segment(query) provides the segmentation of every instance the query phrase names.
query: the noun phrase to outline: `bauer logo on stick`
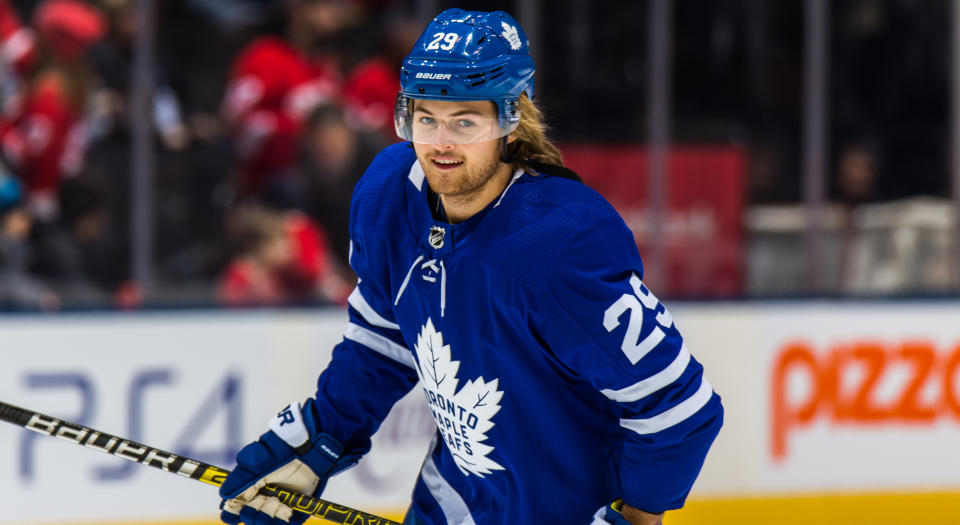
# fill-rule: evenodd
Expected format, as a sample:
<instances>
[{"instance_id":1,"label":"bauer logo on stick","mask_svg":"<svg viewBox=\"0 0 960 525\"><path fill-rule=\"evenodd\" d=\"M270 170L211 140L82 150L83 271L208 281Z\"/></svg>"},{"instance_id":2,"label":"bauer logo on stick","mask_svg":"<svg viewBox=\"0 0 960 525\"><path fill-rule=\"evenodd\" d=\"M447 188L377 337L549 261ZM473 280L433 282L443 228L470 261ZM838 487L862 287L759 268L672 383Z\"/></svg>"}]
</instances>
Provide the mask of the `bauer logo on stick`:
<instances>
[{"instance_id":1,"label":"bauer logo on stick","mask_svg":"<svg viewBox=\"0 0 960 525\"><path fill-rule=\"evenodd\" d=\"M222 486L230 471L141 444L74 423L67 422L50 416L20 408L0 401L0 420L15 424L29 430L61 439L132 461L216 486ZM363 523L371 525L402 525L397 522L289 490L268 485L259 490L259 495L276 495L280 501L298 513L309 513L336 523ZM299 403L291 405L299 411Z\"/></svg>"},{"instance_id":2,"label":"bauer logo on stick","mask_svg":"<svg viewBox=\"0 0 960 525\"><path fill-rule=\"evenodd\" d=\"M137 443L99 432L82 426L64 422L58 419L40 414L33 414L24 427L30 430L103 451L125 459L179 474L190 478L200 465L193 461Z\"/></svg>"}]
</instances>

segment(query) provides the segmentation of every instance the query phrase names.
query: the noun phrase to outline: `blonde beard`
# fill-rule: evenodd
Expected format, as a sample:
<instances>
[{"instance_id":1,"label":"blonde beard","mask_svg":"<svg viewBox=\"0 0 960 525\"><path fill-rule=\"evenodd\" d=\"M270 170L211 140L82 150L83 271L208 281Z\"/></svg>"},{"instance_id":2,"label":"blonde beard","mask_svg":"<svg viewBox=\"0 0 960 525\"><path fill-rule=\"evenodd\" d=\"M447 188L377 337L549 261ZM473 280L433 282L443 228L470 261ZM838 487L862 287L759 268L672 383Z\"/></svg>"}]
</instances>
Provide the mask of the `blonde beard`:
<instances>
[{"instance_id":1,"label":"blonde beard","mask_svg":"<svg viewBox=\"0 0 960 525\"><path fill-rule=\"evenodd\" d=\"M491 160L491 161L466 168L466 174L454 185L446 185L446 187L440 187L440 182L435 179L432 180L427 172L427 179L430 186L434 192L447 198L459 201L469 200L473 196L479 193L494 177L497 173L500 166L498 160ZM432 165L430 168L435 169Z\"/></svg>"},{"instance_id":2,"label":"blonde beard","mask_svg":"<svg viewBox=\"0 0 960 525\"><path fill-rule=\"evenodd\" d=\"M452 180L434 166L430 156L425 155L422 159L418 157L418 161L424 169L428 184L433 192L453 202L467 202L482 191L498 173L502 166L499 160L499 148L492 148L491 155L481 160L474 160L472 165L466 163L465 168L466 172L456 180Z\"/></svg>"}]
</instances>

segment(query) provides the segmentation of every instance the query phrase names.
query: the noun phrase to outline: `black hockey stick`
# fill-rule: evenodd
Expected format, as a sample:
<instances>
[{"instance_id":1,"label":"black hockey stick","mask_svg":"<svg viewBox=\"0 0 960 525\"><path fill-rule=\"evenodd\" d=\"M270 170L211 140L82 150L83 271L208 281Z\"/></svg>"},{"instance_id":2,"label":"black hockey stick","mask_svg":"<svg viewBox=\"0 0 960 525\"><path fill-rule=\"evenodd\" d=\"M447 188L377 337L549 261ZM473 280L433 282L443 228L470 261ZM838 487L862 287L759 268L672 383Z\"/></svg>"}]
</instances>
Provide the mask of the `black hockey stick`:
<instances>
[{"instance_id":1,"label":"black hockey stick","mask_svg":"<svg viewBox=\"0 0 960 525\"><path fill-rule=\"evenodd\" d=\"M219 487L230 472L221 468L144 445L73 423L4 403L0 400L0 419L39 433L60 438L69 442L104 452L131 461L173 473ZM283 503L296 511L319 517L334 523L354 525L402 525L393 521L354 509L271 485L267 485L259 491L260 494L277 497Z\"/></svg>"}]
</instances>

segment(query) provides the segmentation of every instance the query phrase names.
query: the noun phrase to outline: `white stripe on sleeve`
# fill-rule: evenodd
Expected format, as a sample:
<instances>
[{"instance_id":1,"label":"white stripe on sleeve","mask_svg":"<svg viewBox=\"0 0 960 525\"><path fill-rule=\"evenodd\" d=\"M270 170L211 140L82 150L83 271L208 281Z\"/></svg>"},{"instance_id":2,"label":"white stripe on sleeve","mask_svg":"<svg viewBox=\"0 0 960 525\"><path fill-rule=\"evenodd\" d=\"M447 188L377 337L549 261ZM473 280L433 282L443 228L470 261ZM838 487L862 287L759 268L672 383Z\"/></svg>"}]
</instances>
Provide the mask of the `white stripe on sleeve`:
<instances>
[{"instance_id":1,"label":"white stripe on sleeve","mask_svg":"<svg viewBox=\"0 0 960 525\"><path fill-rule=\"evenodd\" d=\"M656 374L634 384L619 390L604 389L600 392L608 398L616 402L624 403L637 401L676 381L683 373L689 364L691 357L684 343L677 356L671 364Z\"/></svg>"},{"instance_id":2,"label":"white stripe on sleeve","mask_svg":"<svg viewBox=\"0 0 960 525\"><path fill-rule=\"evenodd\" d=\"M700 388L691 396L682 402L658 415L644 419L620 419L621 426L642 435L652 434L673 426L687 419L701 409L711 398L713 394L713 388L706 379L702 377Z\"/></svg>"},{"instance_id":3,"label":"white stripe on sleeve","mask_svg":"<svg viewBox=\"0 0 960 525\"><path fill-rule=\"evenodd\" d=\"M350 322L344 332L344 338L350 339L367 347L389 358L415 369L416 367L412 353L405 347L398 344L383 336L358 325Z\"/></svg>"},{"instance_id":4,"label":"white stripe on sleeve","mask_svg":"<svg viewBox=\"0 0 960 525\"><path fill-rule=\"evenodd\" d=\"M363 296L358 285L350 295L348 299L349 305L359 312L366 321L375 326L397 330L399 330L399 325L386 319L370 306Z\"/></svg>"}]
</instances>

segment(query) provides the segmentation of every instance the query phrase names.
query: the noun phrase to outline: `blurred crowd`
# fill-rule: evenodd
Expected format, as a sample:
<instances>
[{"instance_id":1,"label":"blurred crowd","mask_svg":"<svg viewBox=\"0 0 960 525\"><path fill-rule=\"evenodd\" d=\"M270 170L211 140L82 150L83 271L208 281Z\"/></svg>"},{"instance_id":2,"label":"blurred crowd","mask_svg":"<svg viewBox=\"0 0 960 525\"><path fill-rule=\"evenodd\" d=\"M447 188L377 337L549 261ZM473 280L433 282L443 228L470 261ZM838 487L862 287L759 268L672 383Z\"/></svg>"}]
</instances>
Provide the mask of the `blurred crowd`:
<instances>
[{"instance_id":1,"label":"blurred crowd","mask_svg":"<svg viewBox=\"0 0 960 525\"><path fill-rule=\"evenodd\" d=\"M960 262L956 258L955 212L951 203L951 112L956 62L951 35L955 33L956 3L948 0L831 0L826 2L825 95L826 142L825 165L827 207L818 219L823 236L819 252L819 285L813 285L805 236L810 224L803 207L806 43L805 1L721 0L706 2L678 0L676 6L677 32L674 59L675 139L742 144L748 156L745 193L751 209L744 216L747 250L745 295L871 294L922 295L960 292Z\"/></svg>"},{"instance_id":2,"label":"blurred crowd","mask_svg":"<svg viewBox=\"0 0 960 525\"><path fill-rule=\"evenodd\" d=\"M134 49L139 23L135 0L0 0L0 308L135 307L143 303L254 305L344 303L356 279L349 268L348 208L353 185L379 149L397 140L392 129L393 101L399 86L399 63L422 29L424 3L434 12L450 7L518 12L522 1L308 0L154 0L155 50L150 118L153 128L154 284L147 294L131 273L132 146L134 139ZM864 205L918 196L947 197L949 190L949 0L835 0L830 3L829 80L829 199L843 210L835 228L842 247L868 246L854 239L872 220L853 213ZM746 151L744 190L748 205L794 205L802 201L803 0L677 0L674 4L672 130L675 141L727 145ZM562 0L542 3L533 52L538 62L538 101L545 109L553 138L562 143L642 144L646 136L648 2ZM762 245L749 254L751 279L742 293L803 292L807 276L799 266L791 285L783 286L784 233L747 217L745 233ZM919 242L949 254L940 238ZM876 244L878 253L909 252ZM803 220L788 234L802 238ZM767 233L778 235L774 244L762 244Z\"/></svg>"},{"instance_id":3,"label":"blurred crowd","mask_svg":"<svg viewBox=\"0 0 960 525\"><path fill-rule=\"evenodd\" d=\"M387 1L289 0L282 2L235 2L211 0L154 1L157 40L152 105L155 157L156 276L193 300L231 305L271 305L345 301L356 279L348 265L348 210L353 184L381 148L396 140L392 128L393 101L399 86L399 64L421 29ZM138 20L133 0L0 0L0 88L3 104L0 114L0 307L56 309L62 304L137 307L144 296L130 269L131 144L132 140L132 60Z\"/></svg>"}]
</instances>

